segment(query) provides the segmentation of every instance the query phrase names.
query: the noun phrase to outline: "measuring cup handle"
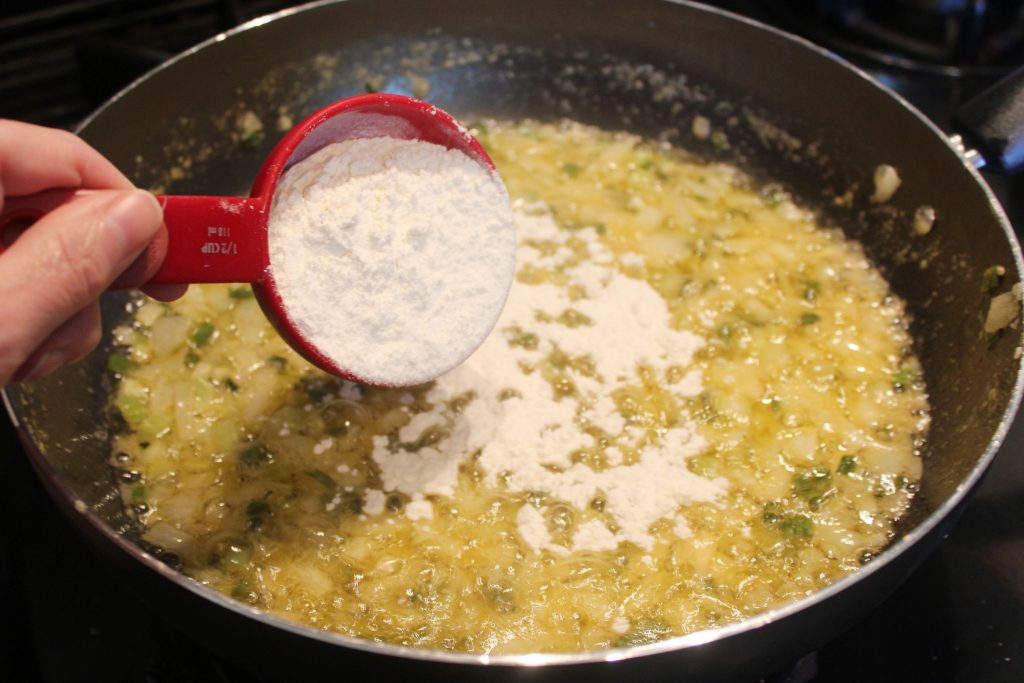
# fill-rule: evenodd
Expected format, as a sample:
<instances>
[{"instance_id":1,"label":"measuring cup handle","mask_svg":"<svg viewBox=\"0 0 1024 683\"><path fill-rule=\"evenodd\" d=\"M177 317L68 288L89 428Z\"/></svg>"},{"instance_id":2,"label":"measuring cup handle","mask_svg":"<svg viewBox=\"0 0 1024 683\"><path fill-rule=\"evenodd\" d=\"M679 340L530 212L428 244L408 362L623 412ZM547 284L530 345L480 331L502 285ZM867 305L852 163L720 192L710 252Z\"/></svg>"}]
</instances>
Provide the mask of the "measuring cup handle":
<instances>
[{"instance_id":1,"label":"measuring cup handle","mask_svg":"<svg viewBox=\"0 0 1024 683\"><path fill-rule=\"evenodd\" d=\"M187 283L252 282L260 279L268 264L266 216L266 201L260 198L220 197L166 195L157 197L164 211L164 221L168 230L168 249L163 263L150 282L155 283Z\"/></svg>"},{"instance_id":2,"label":"measuring cup handle","mask_svg":"<svg viewBox=\"0 0 1024 683\"><path fill-rule=\"evenodd\" d=\"M167 284L176 283L251 282L260 279L268 264L265 200L258 198L183 196L158 196L164 215L164 221L168 230L168 247L163 263L150 282ZM51 209L72 198L91 192L79 190L47 193L24 200L15 200L0 216L0 255L7 249L4 238L8 229L25 227L37 221Z\"/></svg>"}]
</instances>

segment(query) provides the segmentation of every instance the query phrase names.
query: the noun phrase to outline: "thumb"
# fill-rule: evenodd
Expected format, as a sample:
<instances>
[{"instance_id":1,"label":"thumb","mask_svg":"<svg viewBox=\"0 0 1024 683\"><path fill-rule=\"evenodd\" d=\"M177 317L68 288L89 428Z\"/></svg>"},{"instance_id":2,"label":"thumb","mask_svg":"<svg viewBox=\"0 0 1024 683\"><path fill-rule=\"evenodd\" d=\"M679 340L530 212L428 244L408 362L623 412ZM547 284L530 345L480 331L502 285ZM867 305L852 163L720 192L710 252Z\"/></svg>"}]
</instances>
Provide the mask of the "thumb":
<instances>
[{"instance_id":1,"label":"thumb","mask_svg":"<svg viewBox=\"0 0 1024 683\"><path fill-rule=\"evenodd\" d=\"M122 271L127 268L159 231L162 223L162 210L153 195L140 190L113 191L109 190L82 196L60 206L41 218L0 255L0 377L16 368L56 329L99 297Z\"/></svg>"}]
</instances>

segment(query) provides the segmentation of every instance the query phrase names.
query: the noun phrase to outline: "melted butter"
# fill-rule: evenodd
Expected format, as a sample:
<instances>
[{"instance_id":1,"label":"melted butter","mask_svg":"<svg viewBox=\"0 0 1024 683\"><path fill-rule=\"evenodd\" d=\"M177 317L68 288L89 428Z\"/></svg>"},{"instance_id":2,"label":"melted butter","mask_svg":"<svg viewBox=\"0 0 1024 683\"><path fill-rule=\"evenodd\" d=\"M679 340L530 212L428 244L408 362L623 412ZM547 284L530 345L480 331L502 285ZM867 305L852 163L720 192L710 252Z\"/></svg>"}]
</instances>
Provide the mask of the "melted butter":
<instances>
[{"instance_id":1,"label":"melted butter","mask_svg":"<svg viewBox=\"0 0 1024 683\"><path fill-rule=\"evenodd\" d=\"M657 435L688 414L710 446L687 462L694 474L729 481L723 501L683 506L684 532L665 519L650 528L656 542L650 552L625 542L613 550L567 553L535 552L521 537L515 521L525 502L542 509L553 541L604 517L600 499L584 510L487 485L471 457L461 467L454 496L432 496L432 518L412 520L405 512L409 496L385 492L379 514L365 514L366 491L382 488L372 453L374 435L395 435L427 406L428 387L400 390L360 388L318 374L291 352L269 327L245 288L193 287L185 298L169 306L148 301L117 334L128 363L115 400L130 428L117 437L118 465L140 472L140 482L123 485L124 496L148 526L147 539L179 554L189 575L231 596L310 625L366 638L437 649L493 653L571 651L637 644L729 623L808 594L848 573L887 542L921 475L915 447L927 425L927 401L900 304L857 245L824 228L777 190L754 190L735 168L691 162L676 151L578 125L488 124L481 136L515 198L547 204L564 230L594 227L605 246L621 256L627 274L648 281L664 298L678 327L708 339L695 358L704 382L700 395L683 399L650 373L612 397L627 420ZM566 358L549 357L539 371L554 386L564 379ZM526 267L519 279L557 279L558 275ZM413 449L443 441L444 435L427 431ZM459 413L474 397L454 397L448 409ZM601 452L579 456L601 468ZM508 334L509 343L529 343L529 339Z\"/></svg>"}]
</instances>

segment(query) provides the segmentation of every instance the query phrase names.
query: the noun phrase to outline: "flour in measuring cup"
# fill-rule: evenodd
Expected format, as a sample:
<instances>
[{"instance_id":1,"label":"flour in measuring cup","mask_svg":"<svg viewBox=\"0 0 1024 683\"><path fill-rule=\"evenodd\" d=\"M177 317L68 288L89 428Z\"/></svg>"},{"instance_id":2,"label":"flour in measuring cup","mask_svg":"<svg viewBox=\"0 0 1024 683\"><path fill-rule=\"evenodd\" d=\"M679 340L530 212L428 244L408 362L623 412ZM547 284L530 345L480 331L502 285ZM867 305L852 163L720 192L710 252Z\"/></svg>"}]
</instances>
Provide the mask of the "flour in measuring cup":
<instances>
[{"instance_id":1,"label":"flour in measuring cup","mask_svg":"<svg viewBox=\"0 0 1024 683\"><path fill-rule=\"evenodd\" d=\"M481 344L497 320L512 282L515 265L514 223L507 193L498 176L460 152L422 141L369 137L331 144L291 168L281 179L275 193L269 221L270 270L289 315L304 337L341 367L367 382L386 385L411 385L428 381L459 365Z\"/></svg>"}]
</instances>

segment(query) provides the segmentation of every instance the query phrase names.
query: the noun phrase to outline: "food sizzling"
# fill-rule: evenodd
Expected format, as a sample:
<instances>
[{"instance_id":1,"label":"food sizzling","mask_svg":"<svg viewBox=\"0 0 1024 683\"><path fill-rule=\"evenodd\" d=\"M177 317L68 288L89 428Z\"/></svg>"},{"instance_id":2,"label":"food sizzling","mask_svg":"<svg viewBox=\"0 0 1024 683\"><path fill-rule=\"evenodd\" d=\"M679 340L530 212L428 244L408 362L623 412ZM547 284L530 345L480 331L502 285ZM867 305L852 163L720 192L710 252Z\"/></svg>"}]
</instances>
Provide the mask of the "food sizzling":
<instances>
[{"instance_id":1,"label":"food sizzling","mask_svg":"<svg viewBox=\"0 0 1024 683\"><path fill-rule=\"evenodd\" d=\"M572 651L633 645L729 623L801 597L849 573L885 545L921 478L920 443L927 425L927 400L902 307L857 245L824 228L776 188L756 188L733 167L691 161L677 151L570 123L491 124L479 131L517 203L521 264L509 303L490 340L468 363L435 382L409 390L369 389L328 378L301 362L270 330L246 287L195 288L178 304L144 303L117 336L124 348L110 359L121 379L115 401L129 428L117 438L115 462L130 473L122 493L148 527L146 539L179 555L188 574L240 600L309 624L365 638L446 650L495 653Z\"/></svg>"}]
</instances>

